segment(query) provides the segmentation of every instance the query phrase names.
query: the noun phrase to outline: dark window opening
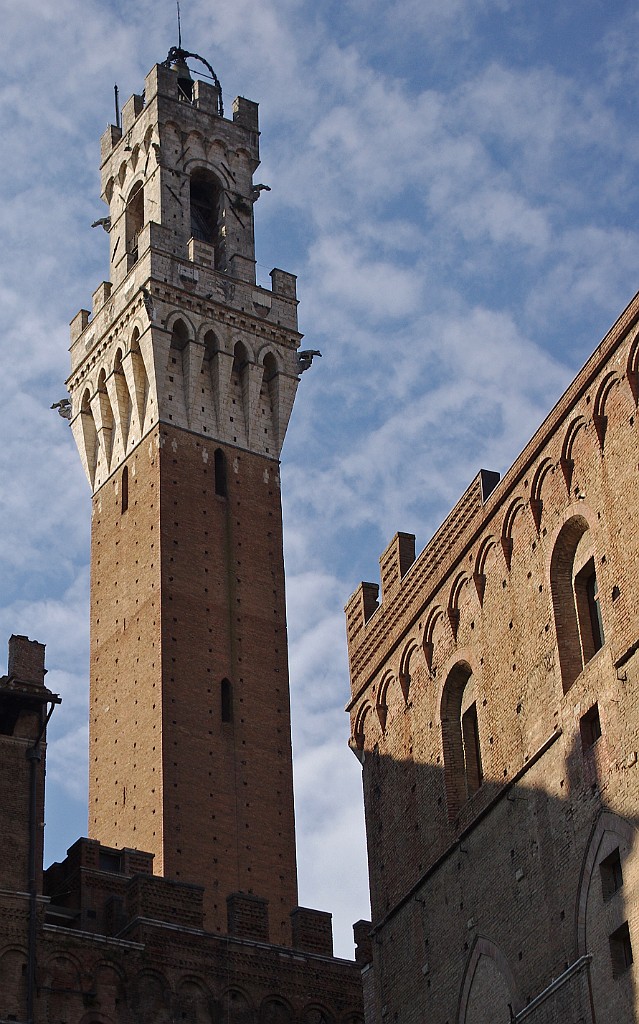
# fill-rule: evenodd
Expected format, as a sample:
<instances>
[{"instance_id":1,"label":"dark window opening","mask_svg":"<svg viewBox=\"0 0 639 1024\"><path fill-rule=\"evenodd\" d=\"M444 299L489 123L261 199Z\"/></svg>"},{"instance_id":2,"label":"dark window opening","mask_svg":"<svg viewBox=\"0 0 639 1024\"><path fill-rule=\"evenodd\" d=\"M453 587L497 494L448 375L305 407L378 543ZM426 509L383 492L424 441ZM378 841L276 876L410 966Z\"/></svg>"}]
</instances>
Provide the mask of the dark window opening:
<instances>
[{"instance_id":1,"label":"dark window opening","mask_svg":"<svg viewBox=\"0 0 639 1024\"><path fill-rule=\"evenodd\" d=\"M144 189L140 182L132 191L127 204L126 215L126 243L127 251L131 254L134 262L137 261L139 252L138 243L139 234L144 224Z\"/></svg>"},{"instance_id":2,"label":"dark window opening","mask_svg":"<svg viewBox=\"0 0 639 1024\"><path fill-rule=\"evenodd\" d=\"M232 699L231 684L229 680L225 678L221 682L221 717L222 721L227 723L232 721Z\"/></svg>"},{"instance_id":3,"label":"dark window opening","mask_svg":"<svg viewBox=\"0 0 639 1024\"><path fill-rule=\"evenodd\" d=\"M246 350L240 341L235 346L234 351L234 355L232 369L232 373L241 379L242 374L246 368L248 362Z\"/></svg>"},{"instance_id":4,"label":"dark window opening","mask_svg":"<svg viewBox=\"0 0 639 1024\"><path fill-rule=\"evenodd\" d=\"M604 901L609 900L623 885L623 875L619 848L617 848L599 864L602 884L602 893Z\"/></svg>"},{"instance_id":5,"label":"dark window opening","mask_svg":"<svg viewBox=\"0 0 639 1024\"><path fill-rule=\"evenodd\" d=\"M595 704L580 718L580 728L583 750L585 751L592 747L601 736L602 734L600 719L598 708L598 704Z\"/></svg>"},{"instance_id":6,"label":"dark window opening","mask_svg":"<svg viewBox=\"0 0 639 1024\"><path fill-rule=\"evenodd\" d=\"M449 819L454 820L465 802L477 792L482 785L483 775L478 717L477 710L475 683L470 667L467 663L461 662L450 671L443 690L441 706L442 738L444 761L444 775Z\"/></svg>"},{"instance_id":7,"label":"dark window opening","mask_svg":"<svg viewBox=\"0 0 639 1024\"><path fill-rule=\"evenodd\" d=\"M594 555L587 522L582 516L573 516L563 527L555 544L551 562L550 580L563 688L565 694L587 664L600 649L605 641Z\"/></svg>"},{"instance_id":8,"label":"dark window opening","mask_svg":"<svg viewBox=\"0 0 639 1024\"><path fill-rule=\"evenodd\" d=\"M99 870L117 873L121 873L122 869L121 860L121 853L108 851L101 849L99 853Z\"/></svg>"},{"instance_id":9,"label":"dark window opening","mask_svg":"<svg viewBox=\"0 0 639 1024\"><path fill-rule=\"evenodd\" d=\"M214 454L214 466L215 494L222 497L227 497L227 485L226 458L224 452L218 448Z\"/></svg>"},{"instance_id":10,"label":"dark window opening","mask_svg":"<svg viewBox=\"0 0 639 1024\"><path fill-rule=\"evenodd\" d=\"M21 710L19 700L6 697L0 706L0 735L12 736L16 727Z\"/></svg>"},{"instance_id":11,"label":"dark window opening","mask_svg":"<svg viewBox=\"0 0 639 1024\"><path fill-rule=\"evenodd\" d=\"M461 720L462 739L463 743L467 793L469 797L477 791L481 785L483 776L482 769L476 703L473 703L463 714Z\"/></svg>"},{"instance_id":12,"label":"dark window opening","mask_svg":"<svg viewBox=\"0 0 639 1024\"><path fill-rule=\"evenodd\" d=\"M594 562L594 558L590 558L576 576L574 586L584 664L591 659L604 644L604 634L599 597L599 593Z\"/></svg>"},{"instance_id":13,"label":"dark window opening","mask_svg":"<svg viewBox=\"0 0 639 1024\"><path fill-rule=\"evenodd\" d=\"M123 468L121 482L121 513L123 514L127 511L129 499L128 482L128 466Z\"/></svg>"},{"instance_id":14,"label":"dark window opening","mask_svg":"<svg viewBox=\"0 0 639 1024\"><path fill-rule=\"evenodd\" d=\"M175 321L172 329L171 344L171 349L182 352L189 342L189 333L185 323L179 319ZM172 363L177 365L177 359L172 356Z\"/></svg>"},{"instance_id":15,"label":"dark window opening","mask_svg":"<svg viewBox=\"0 0 639 1024\"><path fill-rule=\"evenodd\" d=\"M611 957L613 978L618 978L632 965L633 961L632 947L630 939L628 922L625 922L622 926L609 936L609 940Z\"/></svg>"},{"instance_id":16,"label":"dark window opening","mask_svg":"<svg viewBox=\"0 0 639 1024\"><path fill-rule=\"evenodd\" d=\"M191 177L190 188L191 236L214 247L215 269L223 269L224 259L224 241L225 240L223 190L215 177L206 171L196 170Z\"/></svg>"}]
</instances>

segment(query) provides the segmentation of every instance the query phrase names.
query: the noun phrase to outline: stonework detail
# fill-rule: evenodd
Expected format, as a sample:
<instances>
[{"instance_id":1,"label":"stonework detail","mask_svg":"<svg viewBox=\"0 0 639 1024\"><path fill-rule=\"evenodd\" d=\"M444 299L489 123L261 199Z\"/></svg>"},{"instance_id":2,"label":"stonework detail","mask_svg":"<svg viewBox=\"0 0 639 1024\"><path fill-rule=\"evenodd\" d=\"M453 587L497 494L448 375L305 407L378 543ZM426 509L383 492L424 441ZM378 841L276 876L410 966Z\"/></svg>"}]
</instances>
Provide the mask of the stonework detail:
<instances>
[{"instance_id":1,"label":"stonework detail","mask_svg":"<svg viewBox=\"0 0 639 1024\"><path fill-rule=\"evenodd\" d=\"M195 81L193 103L180 102L174 71L157 65L145 81L144 99L124 108L122 134L111 126L102 139L102 198L108 203L111 277L94 292L92 314L82 309L71 324L71 375L68 382L72 405L72 429L89 482L95 493L157 422L169 423L278 460L299 380L296 352L301 338L297 330L295 277L280 270L271 271L271 291L255 284L252 175L259 164L257 105L242 100L231 122L215 114L214 86Z\"/></svg>"}]
</instances>

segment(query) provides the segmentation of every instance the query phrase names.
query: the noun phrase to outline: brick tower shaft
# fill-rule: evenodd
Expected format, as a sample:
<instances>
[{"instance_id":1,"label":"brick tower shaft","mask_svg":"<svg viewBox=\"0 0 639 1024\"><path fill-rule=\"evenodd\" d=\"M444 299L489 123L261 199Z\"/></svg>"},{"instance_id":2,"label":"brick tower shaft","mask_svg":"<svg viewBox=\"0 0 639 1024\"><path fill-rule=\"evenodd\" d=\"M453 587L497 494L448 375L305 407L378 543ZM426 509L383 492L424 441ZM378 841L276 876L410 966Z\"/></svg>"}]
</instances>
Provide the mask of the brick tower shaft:
<instances>
[{"instance_id":1,"label":"brick tower shaft","mask_svg":"<svg viewBox=\"0 0 639 1024\"><path fill-rule=\"evenodd\" d=\"M94 293L93 316L83 309L72 323L71 425L93 493L91 593L90 836L111 847L133 847L153 852L155 873L205 886L206 927L223 932L227 927L227 898L237 892L268 901L270 940L291 945L290 916L297 899L279 456L298 381L295 277L273 270L271 290L255 286L253 204L259 195L251 177L259 163L257 105L236 99L233 120L223 118L218 87L185 79L183 69L159 65L146 78L144 100L135 96L123 107L123 126L110 126L102 140L102 188L110 210L111 278Z\"/></svg>"}]
</instances>

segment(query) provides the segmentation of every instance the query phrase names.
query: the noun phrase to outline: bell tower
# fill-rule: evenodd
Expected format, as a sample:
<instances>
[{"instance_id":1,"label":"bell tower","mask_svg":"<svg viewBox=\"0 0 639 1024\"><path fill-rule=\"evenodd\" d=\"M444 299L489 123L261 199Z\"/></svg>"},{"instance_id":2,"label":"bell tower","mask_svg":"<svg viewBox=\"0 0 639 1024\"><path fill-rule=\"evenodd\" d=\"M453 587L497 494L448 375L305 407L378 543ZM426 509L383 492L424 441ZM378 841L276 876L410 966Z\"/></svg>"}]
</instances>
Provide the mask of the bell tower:
<instances>
[{"instance_id":1,"label":"bell tower","mask_svg":"<svg viewBox=\"0 0 639 1024\"><path fill-rule=\"evenodd\" d=\"M133 95L123 107L121 125L110 126L101 139L101 184L109 214L101 222L110 240L110 276L94 292L92 313L82 309L71 323L71 426L92 493L89 836L110 847L133 847L154 853L154 873L204 886L207 929L227 930L227 899L237 892L268 902L270 941L291 945L290 918L297 896L279 458L299 378L295 276L273 269L271 290L255 286L253 208L261 187L252 181L259 162L258 105L237 97L231 119L224 115L221 86L208 64L211 81L193 80L185 51L176 49L146 77L143 95Z\"/></svg>"}]
</instances>

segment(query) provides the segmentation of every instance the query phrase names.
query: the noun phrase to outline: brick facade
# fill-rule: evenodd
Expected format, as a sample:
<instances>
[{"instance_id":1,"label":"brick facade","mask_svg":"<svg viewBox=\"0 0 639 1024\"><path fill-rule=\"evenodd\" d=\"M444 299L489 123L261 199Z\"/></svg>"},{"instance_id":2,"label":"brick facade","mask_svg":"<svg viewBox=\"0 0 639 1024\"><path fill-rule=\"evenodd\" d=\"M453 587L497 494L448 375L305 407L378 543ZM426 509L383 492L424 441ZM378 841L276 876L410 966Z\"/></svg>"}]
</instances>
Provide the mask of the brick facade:
<instances>
[{"instance_id":1,"label":"brick facade","mask_svg":"<svg viewBox=\"0 0 639 1024\"><path fill-rule=\"evenodd\" d=\"M297 902L285 608L278 464L270 461L164 424L153 429L93 499L92 564L90 835L108 845L139 846L155 853L155 871L170 878L196 880L206 888L207 928L226 930L226 895L239 889L268 897L272 939L290 943L290 910ZM224 451L228 469L227 496L215 495L214 451ZM121 473L129 470L128 511L121 512ZM228 680L230 703L223 715L221 681Z\"/></svg>"},{"instance_id":2,"label":"brick facade","mask_svg":"<svg viewBox=\"0 0 639 1024\"><path fill-rule=\"evenodd\" d=\"M639 673L639 445L637 401L639 393L639 300L636 296L503 479L482 471L417 559L412 536L398 533L380 559L382 586L362 583L346 607L351 683L352 746L363 766L373 924L373 962L364 975L367 1021L401 1020L407 1024L480 1024L507 1020L537 1024L635 1021L637 968L628 960L639 957L639 918L633 894L639 869L637 776Z\"/></svg>"}]
</instances>

